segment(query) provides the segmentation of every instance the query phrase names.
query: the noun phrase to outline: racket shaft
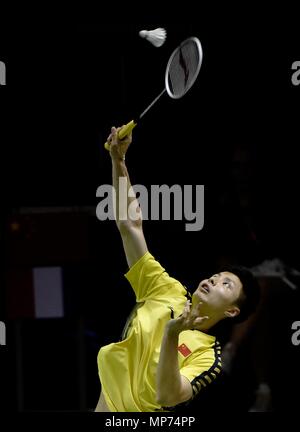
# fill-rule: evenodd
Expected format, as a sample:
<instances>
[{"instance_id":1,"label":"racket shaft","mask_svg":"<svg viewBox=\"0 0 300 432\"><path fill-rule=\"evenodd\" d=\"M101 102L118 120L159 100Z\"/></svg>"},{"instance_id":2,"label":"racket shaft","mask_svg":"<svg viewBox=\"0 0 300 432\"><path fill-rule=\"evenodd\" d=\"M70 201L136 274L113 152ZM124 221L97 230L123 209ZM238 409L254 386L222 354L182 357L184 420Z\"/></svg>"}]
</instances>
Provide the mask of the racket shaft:
<instances>
[{"instance_id":1,"label":"racket shaft","mask_svg":"<svg viewBox=\"0 0 300 432\"><path fill-rule=\"evenodd\" d=\"M134 120L132 120L121 128L118 133L118 138L122 140L123 139L130 133L137 124L136 124ZM110 146L108 142L107 141L104 145L105 149L109 151L110 150Z\"/></svg>"}]
</instances>

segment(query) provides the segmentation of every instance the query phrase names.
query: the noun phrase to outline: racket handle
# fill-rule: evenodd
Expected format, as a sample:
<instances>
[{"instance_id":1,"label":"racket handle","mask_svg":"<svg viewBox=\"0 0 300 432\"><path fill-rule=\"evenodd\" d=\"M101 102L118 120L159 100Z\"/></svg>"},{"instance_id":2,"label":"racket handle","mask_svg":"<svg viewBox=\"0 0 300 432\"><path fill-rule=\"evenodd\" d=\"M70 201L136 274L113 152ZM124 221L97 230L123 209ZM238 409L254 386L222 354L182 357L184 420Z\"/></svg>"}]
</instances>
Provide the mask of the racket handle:
<instances>
[{"instance_id":1,"label":"racket handle","mask_svg":"<svg viewBox=\"0 0 300 432\"><path fill-rule=\"evenodd\" d=\"M134 120L132 120L121 128L118 133L118 138L122 140L123 139L130 133L137 124L136 124ZM108 142L105 142L104 146L106 150L110 151L110 146Z\"/></svg>"}]
</instances>

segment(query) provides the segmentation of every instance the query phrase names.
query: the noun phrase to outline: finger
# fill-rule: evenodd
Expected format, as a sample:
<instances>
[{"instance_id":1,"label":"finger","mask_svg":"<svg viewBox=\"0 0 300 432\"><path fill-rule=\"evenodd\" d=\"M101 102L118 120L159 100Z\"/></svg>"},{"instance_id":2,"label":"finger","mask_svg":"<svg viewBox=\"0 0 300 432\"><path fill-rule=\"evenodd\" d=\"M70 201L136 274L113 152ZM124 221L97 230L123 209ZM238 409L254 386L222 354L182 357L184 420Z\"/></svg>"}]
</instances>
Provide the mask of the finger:
<instances>
[{"instance_id":1,"label":"finger","mask_svg":"<svg viewBox=\"0 0 300 432\"><path fill-rule=\"evenodd\" d=\"M185 305L182 315L185 319L187 317L188 313L187 307Z\"/></svg>"},{"instance_id":2,"label":"finger","mask_svg":"<svg viewBox=\"0 0 300 432\"><path fill-rule=\"evenodd\" d=\"M126 142L127 138L128 140L128 135L126 135L121 139L120 137L120 133L124 127L125 126L127 125L123 125L117 128L115 128L117 137L119 138L121 142Z\"/></svg>"},{"instance_id":3,"label":"finger","mask_svg":"<svg viewBox=\"0 0 300 432\"><path fill-rule=\"evenodd\" d=\"M112 137L112 134L109 134L108 138L107 136L107 142L110 142Z\"/></svg>"},{"instance_id":4,"label":"finger","mask_svg":"<svg viewBox=\"0 0 300 432\"><path fill-rule=\"evenodd\" d=\"M191 307L190 301L187 301L185 305L185 308L188 312L189 314L190 310L190 305Z\"/></svg>"},{"instance_id":5,"label":"finger","mask_svg":"<svg viewBox=\"0 0 300 432\"><path fill-rule=\"evenodd\" d=\"M195 319L194 323L196 324L200 324L209 319L209 317L207 316L203 316L205 317L199 317Z\"/></svg>"},{"instance_id":6,"label":"finger","mask_svg":"<svg viewBox=\"0 0 300 432\"><path fill-rule=\"evenodd\" d=\"M113 141L115 139L117 132L115 127L112 127L111 130L111 132L109 136L110 141Z\"/></svg>"},{"instance_id":7,"label":"finger","mask_svg":"<svg viewBox=\"0 0 300 432\"><path fill-rule=\"evenodd\" d=\"M189 304L189 301L186 301L184 305L185 309Z\"/></svg>"},{"instance_id":8,"label":"finger","mask_svg":"<svg viewBox=\"0 0 300 432\"><path fill-rule=\"evenodd\" d=\"M183 312L183 314L181 314L185 317L183 318L186 318L190 311L189 307L189 303L187 302L186 302Z\"/></svg>"},{"instance_id":9,"label":"finger","mask_svg":"<svg viewBox=\"0 0 300 432\"><path fill-rule=\"evenodd\" d=\"M112 127L111 128L111 132L108 137L107 140L108 144L109 143L113 140L112 139L116 132L116 128L114 126Z\"/></svg>"}]
</instances>

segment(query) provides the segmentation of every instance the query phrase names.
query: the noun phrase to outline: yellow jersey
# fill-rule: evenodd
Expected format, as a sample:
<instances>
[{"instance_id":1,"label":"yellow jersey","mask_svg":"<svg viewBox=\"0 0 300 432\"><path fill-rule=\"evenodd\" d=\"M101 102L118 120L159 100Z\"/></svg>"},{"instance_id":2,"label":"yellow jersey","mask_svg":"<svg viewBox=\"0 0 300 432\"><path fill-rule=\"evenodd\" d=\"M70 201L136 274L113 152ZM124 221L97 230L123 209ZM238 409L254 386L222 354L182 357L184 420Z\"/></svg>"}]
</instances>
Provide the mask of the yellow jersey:
<instances>
[{"instance_id":1,"label":"yellow jersey","mask_svg":"<svg viewBox=\"0 0 300 432\"><path fill-rule=\"evenodd\" d=\"M170 410L160 406L156 401L156 371L159 359L161 343L166 323L172 318L176 318L182 314L186 302L190 295L181 283L168 275L163 267L148 252L132 266L125 276L130 283L135 293L137 304L126 325L123 334L123 340L108 345L101 348L98 355L98 368L102 391L109 409L114 412L149 412ZM193 399L200 391L215 379L221 370L220 346L215 337L197 330L189 330L179 333L178 362L181 374L190 380L193 391Z\"/></svg>"}]
</instances>

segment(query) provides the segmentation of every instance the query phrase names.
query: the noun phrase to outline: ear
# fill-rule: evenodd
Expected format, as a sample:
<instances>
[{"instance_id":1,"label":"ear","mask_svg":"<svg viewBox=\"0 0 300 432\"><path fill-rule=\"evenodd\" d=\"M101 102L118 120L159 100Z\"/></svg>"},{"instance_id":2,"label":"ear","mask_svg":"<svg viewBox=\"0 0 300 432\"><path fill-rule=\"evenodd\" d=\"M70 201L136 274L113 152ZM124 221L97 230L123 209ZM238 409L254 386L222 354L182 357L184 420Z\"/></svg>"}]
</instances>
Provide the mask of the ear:
<instances>
[{"instance_id":1,"label":"ear","mask_svg":"<svg viewBox=\"0 0 300 432\"><path fill-rule=\"evenodd\" d=\"M224 315L229 318L234 318L236 316L240 314L240 308L239 310L238 306L232 306L232 307L224 312Z\"/></svg>"}]
</instances>

